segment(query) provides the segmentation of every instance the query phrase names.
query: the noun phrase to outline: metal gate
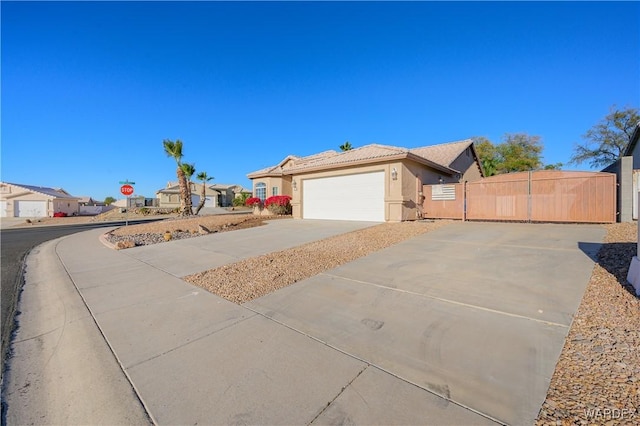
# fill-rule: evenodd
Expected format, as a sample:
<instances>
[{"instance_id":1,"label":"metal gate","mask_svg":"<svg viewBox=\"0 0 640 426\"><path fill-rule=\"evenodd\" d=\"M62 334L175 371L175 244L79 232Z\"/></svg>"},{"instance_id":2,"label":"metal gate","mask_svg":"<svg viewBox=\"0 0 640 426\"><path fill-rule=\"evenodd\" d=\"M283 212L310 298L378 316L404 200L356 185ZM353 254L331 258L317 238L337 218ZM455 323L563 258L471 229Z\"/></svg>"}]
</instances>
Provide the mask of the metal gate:
<instances>
[{"instance_id":1,"label":"metal gate","mask_svg":"<svg viewBox=\"0 0 640 426\"><path fill-rule=\"evenodd\" d=\"M531 222L612 223L616 221L616 174L597 172L550 171L536 171L505 174L462 184L424 185L423 191L425 199L423 205L423 217L428 218L446 218L468 220L522 221Z\"/></svg>"}]
</instances>

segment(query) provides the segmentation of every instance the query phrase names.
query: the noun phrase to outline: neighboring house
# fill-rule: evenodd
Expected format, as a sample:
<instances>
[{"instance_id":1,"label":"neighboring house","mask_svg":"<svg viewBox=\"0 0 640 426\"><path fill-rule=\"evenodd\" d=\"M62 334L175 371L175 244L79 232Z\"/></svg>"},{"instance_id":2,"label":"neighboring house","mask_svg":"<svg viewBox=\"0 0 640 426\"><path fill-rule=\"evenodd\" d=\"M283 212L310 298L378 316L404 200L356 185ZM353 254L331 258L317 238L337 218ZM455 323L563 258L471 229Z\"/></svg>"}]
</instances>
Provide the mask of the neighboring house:
<instances>
[{"instance_id":1,"label":"neighboring house","mask_svg":"<svg viewBox=\"0 0 640 426\"><path fill-rule=\"evenodd\" d=\"M63 189L0 182L0 217L53 217L54 213L65 213L69 215L77 214L79 209L79 198L71 195Z\"/></svg>"},{"instance_id":2,"label":"neighboring house","mask_svg":"<svg viewBox=\"0 0 640 426\"><path fill-rule=\"evenodd\" d=\"M294 218L376 221L400 221L420 219L422 210L422 187L426 184L448 183L479 180L484 175L471 139L461 141L412 149L375 144L368 145L343 152L327 151L306 157L288 156L276 165L248 174L253 183L253 195L263 200L273 195L290 195Z\"/></svg>"},{"instance_id":3,"label":"neighboring house","mask_svg":"<svg viewBox=\"0 0 640 426\"><path fill-rule=\"evenodd\" d=\"M79 196L78 201L79 206L103 206L105 205L103 201L99 201L95 200L91 197L80 197Z\"/></svg>"},{"instance_id":4,"label":"neighboring house","mask_svg":"<svg viewBox=\"0 0 640 426\"><path fill-rule=\"evenodd\" d=\"M615 173L617 176L617 200L618 222L630 222L638 218L638 192L640 188L640 145L638 142L640 138L640 123L637 123L630 139L630 142L622 157L601 171L606 172Z\"/></svg>"},{"instance_id":5,"label":"neighboring house","mask_svg":"<svg viewBox=\"0 0 640 426\"><path fill-rule=\"evenodd\" d=\"M640 185L638 185L638 175L640 174L635 172L640 168L640 146L638 143L640 139L640 122L637 123L634 131L631 137L630 142L625 152L625 156L631 157L631 164L634 171L633 192L634 205L633 203L634 220L638 218L638 192L640 189ZM632 258L627 277L628 282L635 288L636 296L640 296L640 230L639 232L636 254L637 255Z\"/></svg>"},{"instance_id":6,"label":"neighboring house","mask_svg":"<svg viewBox=\"0 0 640 426\"><path fill-rule=\"evenodd\" d=\"M116 201L112 203L112 206L123 208L128 208L151 207L158 207L158 200L155 198L147 198L141 195L139 196L130 196Z\"/></svg>"},{"instance_id":7,"label":"neighboring house","mask_svg":"<svg viewBox=\"0 0 640 426\"><path fill-rule=\"evenodd\" d=\"M208 184L205 189L205 207L227 207L232 205L233 200L236 196L240 196L244 192L252 192L247 190L240 185ZM180 207L180 188L178 182L168 182L166 187L156 192L159 207L164 208L176 208ZM194 208L199 205L202 192L202 183L190 181L191 189L192 204Z\"/></svg>"}]
</instances>

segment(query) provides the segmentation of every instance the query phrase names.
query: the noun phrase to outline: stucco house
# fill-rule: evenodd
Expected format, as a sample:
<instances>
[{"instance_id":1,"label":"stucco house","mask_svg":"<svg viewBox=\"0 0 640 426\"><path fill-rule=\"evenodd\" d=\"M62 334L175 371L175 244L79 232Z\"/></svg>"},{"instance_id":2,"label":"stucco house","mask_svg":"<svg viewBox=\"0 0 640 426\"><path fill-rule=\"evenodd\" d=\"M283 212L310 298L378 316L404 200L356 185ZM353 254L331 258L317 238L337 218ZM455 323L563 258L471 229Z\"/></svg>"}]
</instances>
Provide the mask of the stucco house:
<instances>
[{"instance_id":1,"label":"stucco house","mask_svg":"<svg viewBox=\"0 0 640 426\"><path fill-rule=\"evenodd\" d=\"M27 218L36 217L53 217L54 213L65 213L69 215L77 214L79 210L79 198L71 195L62 188L53 188L29 185L0 182L0 217L23 217Z\"/></svg>"},{"instance_id":2,"label":"stucco house","mask_svg":"<svg viewBox=\"0 0 640 426\"><path fill-rule=\"evenodd\" d=\"M618 215L618 222L630 222L638 219L639 215L638 204L638 192L640 189L640 144L637 143L640 139L640 123L636 123L628 145L620 158L602 170L604 172L615 173L617 176L617 194L616 198Z\"/></svg>"},{"instance_id":3,"label":"stucco house","mask_svg":"<svg viewBox=\"0 0 640 426\"><path fill-rule=\"evenodd\" d=\"M205 191L205 207L226 207L231 206L234 198L247 190L240 185L211 184L206 186ZM166 187L156 192L159 207L164 208L176 208L180 207L180 188L178 182L168 182ZM199 204L202 193L202 183L194 182L190 182L191 188L192 204L195 208Z\"/></svg>"},{"instance_id":4,"label":"stucco house","mask_svg":"<svg viewBox=\"0 0 640 426\"><path fill-rule=\"evenodd\" d=\"M472 139L459 141L411 149L377 144L368 145L343 152L327 151L304 157L289 155L277 164L248 174L248 178L252 180L254 196L263 200L273 195L291 195L292 213L294 218L373 221L400 221L421 219L422 187L426 184L453 183L478 180L484 176Z\"/></svg>"}]
</instances>

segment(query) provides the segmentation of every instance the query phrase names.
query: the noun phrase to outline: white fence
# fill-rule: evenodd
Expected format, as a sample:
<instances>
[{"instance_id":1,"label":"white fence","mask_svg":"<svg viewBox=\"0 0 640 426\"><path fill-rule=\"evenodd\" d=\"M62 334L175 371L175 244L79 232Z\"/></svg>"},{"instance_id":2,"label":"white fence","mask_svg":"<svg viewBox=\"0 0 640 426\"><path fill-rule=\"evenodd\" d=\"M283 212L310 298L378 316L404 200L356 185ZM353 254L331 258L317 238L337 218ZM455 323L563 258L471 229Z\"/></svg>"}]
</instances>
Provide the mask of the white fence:
<instances>
[{"instance_id":1,"label":"white fence","mask_svg":"<svg viewBox=\"0 0 640 426\"><path fill-rule=\"evenodd\" d=\"M83 215L97 215L111 210L117 207L113 206L79 206L79 209L78 214L82 216Z\"/></svg>"}]
</instances>

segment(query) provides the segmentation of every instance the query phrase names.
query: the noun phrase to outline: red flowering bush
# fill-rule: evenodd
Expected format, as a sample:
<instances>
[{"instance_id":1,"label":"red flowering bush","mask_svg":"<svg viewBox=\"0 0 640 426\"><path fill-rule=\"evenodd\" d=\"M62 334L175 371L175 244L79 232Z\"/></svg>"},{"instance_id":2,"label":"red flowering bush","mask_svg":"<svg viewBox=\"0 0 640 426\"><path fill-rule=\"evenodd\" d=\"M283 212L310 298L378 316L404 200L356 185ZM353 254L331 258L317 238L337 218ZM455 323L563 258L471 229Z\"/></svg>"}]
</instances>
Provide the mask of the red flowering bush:
<instances>
[{"instance_id":1,"label":"red flowering bush","mask_svg":"<svg viewBox=\"0 0 640 426\"><path fill-rule=\"evenodd\" d=\"M257 197L250 197L245 201L245 205L247 206L254 207L260 207L263 205L262 204L261 200Z\"/></svg>"},{"instance_id":2,"label":"red flowering bush","mask_svg":"<svg viewBox=\"0 0 640 426\"><path fill-rule=\"evenodd\" d=\"M291 202L291 197L287 195L280 195L276 196L271 196L265 200L265 205L269 211L273 214L282 215L287 214L291 214L291 207L290 200Z\"/></svg>"},{"instance_id":3,"label":"red flowering bush","mask_svg":"<svg viewBox=\"0 0 640 426\"><path fill-rule=\"evenodd\" d=\"M55 212L53 215L53 217L66 217L68 216L67 213L63 212Z\"/></svg>"}]
</instances>

